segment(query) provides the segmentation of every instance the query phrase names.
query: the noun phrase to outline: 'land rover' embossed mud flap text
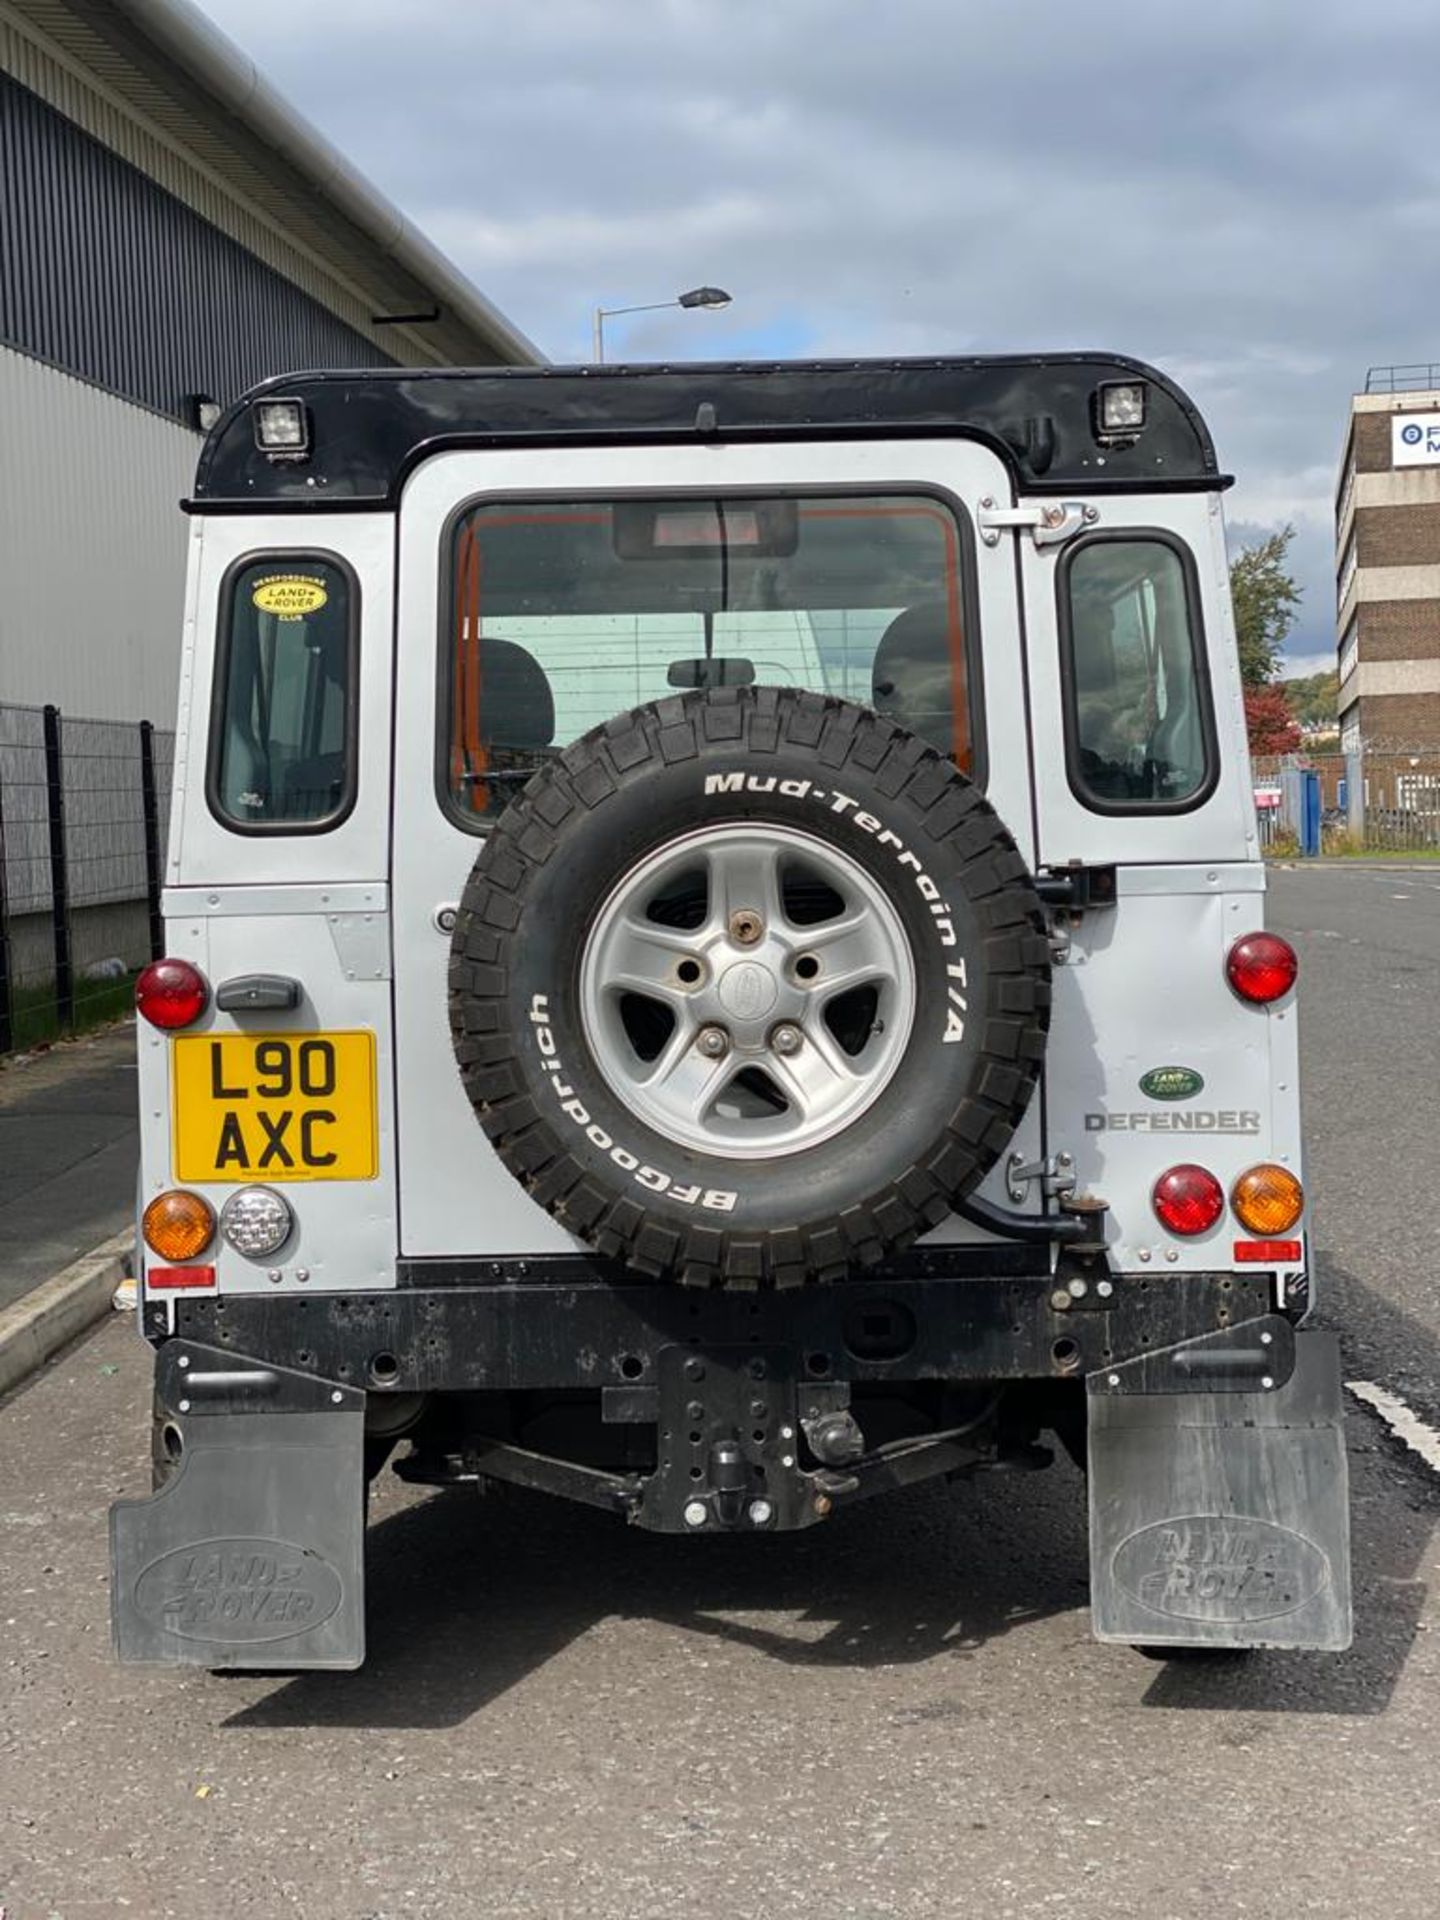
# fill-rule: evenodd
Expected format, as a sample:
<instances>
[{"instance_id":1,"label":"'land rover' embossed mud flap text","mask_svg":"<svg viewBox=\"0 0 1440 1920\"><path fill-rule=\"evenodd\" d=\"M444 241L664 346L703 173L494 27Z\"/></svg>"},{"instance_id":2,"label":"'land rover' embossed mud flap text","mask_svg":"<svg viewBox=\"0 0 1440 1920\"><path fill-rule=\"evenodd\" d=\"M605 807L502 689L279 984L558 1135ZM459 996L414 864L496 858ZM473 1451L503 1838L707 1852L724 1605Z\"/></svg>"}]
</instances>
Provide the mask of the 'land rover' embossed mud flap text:
<instances>
[{"instance_id":1,"label":"'land rover' embossed mud flap text","mask_svg":"<svg viewBox=\"0 0 1440 1920\"><path fill-rule=\"evenodd\" d=\"M118 1502L111 1510L114 1639L121 1659L234 1668L355 1668L363 1661L363 1392L188 1342L174 1341L159 1356L157 1384L172 1417L180 1449L175 1475L150 1499Z\"/></svg>"}]
</instances>

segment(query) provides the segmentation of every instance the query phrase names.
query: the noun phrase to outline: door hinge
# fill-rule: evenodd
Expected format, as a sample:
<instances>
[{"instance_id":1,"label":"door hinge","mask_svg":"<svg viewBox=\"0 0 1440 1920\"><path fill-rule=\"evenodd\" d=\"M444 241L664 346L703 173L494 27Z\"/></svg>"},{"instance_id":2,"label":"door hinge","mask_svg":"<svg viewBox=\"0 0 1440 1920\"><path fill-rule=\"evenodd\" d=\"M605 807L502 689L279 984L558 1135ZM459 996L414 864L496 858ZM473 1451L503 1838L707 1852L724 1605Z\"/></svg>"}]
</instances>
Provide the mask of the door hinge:
<instances>
[{"instance_id":1,"label":"door hinge","mask_svg":"<svg viewBox=\"0 0 1440 1920\"><path fill-rule=\"evenodd\" d=\"M1053 909L1079 913L1091 908L1114 907L1117 900L1117 875L1115 866L1088 866L1078 862L1062 867L1051 867L1036 873L1035 888L1043 904Z\"/></svg>"},{"instance_id":2,"label":"door hinge","mask_svg":"<svg viewBox=\"0 0 1440 1920\"><path fill-rule=\"evenodd\" d=\"M1017 1205L1025 1201L1030 1183L1039 1180L1044 1198L1057 1199L1070 1195L1075 1190L1076 1180L1073 1156L1067 1150L1061 1150L1038 1161L1027 1161L1022 1153L1012 1152L1008 1159L1006 1171L1007 1187L1011 1201Z\"/></svg>"},{"instance_id":3,"label":"door hinge","mask_svg":"<svg viewBox=\"0 0 1440 1920\"><path fill-rule=\"evenodd\" d=\"M1030 529L1036 548L1042 548L1064 542L1099 520L1099 510L1094 506L1072 501L1040 503L1011 508L998 508L993 497L987 496L980 501L977 516L982 543L992 547L998 544L1003 529Z\"/></svg>"}]
</instances>

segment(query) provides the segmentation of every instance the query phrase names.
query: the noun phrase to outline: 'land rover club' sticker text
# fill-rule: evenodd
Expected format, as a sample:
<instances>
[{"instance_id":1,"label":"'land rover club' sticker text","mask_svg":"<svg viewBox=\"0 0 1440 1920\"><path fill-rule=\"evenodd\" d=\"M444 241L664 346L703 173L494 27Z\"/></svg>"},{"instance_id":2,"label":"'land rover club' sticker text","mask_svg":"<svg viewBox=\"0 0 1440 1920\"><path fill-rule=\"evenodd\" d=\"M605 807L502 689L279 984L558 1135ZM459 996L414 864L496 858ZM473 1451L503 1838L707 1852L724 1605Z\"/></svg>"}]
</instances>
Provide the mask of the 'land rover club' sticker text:
<instances>
[{"instance_id":1,"label":"'land rover club' sticker text","mask_svg":"<svg viewBox=\"0 0 1440 1920\"><path fill-rule=\"evenodd\" d=\"M826 804L827 811L847 818L852 824L873 837L877 844L893 851L898 864L913 876L914 884L934 920L942 948L954 949L958 944L949 903L943 900L938 886L906 843L876 816L862 808L853 796L816 786L810 779L732 772L706 774L703 792L708 797L730 794L771 795ZM963 956L946 964L948 978L946 1020L942 1042L953 1044L963 1039L969 1007L967 967Z\"/></svg>"},{"instance_id":2,"label":"'land rover club' sticker text","mask_svg":"<svg viewBox=\"0 0 1440 1920\"><path fill-rule=\"evenodd\" d=\"M536 993L532 997L529 1015L544 1068L564 1114L583 1132L592 1145L607 1155L615 1165L652 1193L662 1194L679 1204L717 1211L733 1211L739 1195L735 1190L717 1190L675 1180L672 1176L643 1162L638 1156L615 1142L613 1136L595 1121L566 1078L550 1021L548 995Z\"/></svg>"}]
</instances>

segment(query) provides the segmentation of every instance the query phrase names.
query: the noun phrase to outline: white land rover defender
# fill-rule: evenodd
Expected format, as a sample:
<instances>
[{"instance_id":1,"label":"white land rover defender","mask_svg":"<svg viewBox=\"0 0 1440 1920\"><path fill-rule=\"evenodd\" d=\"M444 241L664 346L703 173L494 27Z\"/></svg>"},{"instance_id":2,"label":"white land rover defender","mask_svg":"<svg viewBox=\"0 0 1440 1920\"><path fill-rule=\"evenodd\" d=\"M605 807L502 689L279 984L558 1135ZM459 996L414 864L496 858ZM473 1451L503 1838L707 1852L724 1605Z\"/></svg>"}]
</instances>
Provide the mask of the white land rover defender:
<instances>
[{"instance_id":1,"label":"white land rover defender","mask_svg":"<svg viewBox=\"0 0 1440 1920\"><path fill-rule=\"evenodd\" d=\"M139 1325L156 1352L155 1494L113 1509L114 1629L122 1658L245 1668L353 1667L363 1659L364 1484L387 1460L414 1482L516 1481L670 1533L786 1533L924 1477L1045 1465L1049 1432L1088 1468L1093 1622L1099 1638L1151 1648L1344 1647L1350 1632L1346 1481L1334 1339L1301 1328L1310 1304L1298 1116L1294 953L1264 929L1259 859L1213 446L1191 403L1162 375L1124 358L1063 355L911 362L311 374L271 383L230 410L206 443L195 488L166 912L169 954L139 979L144 1190Z\"/></svg>"}]
</instances>

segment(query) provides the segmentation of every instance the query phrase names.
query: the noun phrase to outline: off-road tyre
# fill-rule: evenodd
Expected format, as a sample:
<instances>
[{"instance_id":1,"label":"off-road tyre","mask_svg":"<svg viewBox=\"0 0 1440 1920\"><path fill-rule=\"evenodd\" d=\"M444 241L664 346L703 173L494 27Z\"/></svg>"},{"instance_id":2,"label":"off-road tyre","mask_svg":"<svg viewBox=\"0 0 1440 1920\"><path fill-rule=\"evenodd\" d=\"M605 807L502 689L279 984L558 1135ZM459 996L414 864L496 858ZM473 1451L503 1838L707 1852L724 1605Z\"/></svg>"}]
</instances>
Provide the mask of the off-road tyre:
<instances>
[{"instance_id":1,"label":"off-road tyre","mask_svg":"<svg viewBox=\"0 0 1440 1920\"><path fill-rule=\"evenodd\" d=\"M864 707L798 689L738 688L693 692L633 709L585 735L533 777L488 834L463 893L451 944L448 1011L463 1085L498 1156L536 1201L600 1255L651 1277L741 1288L833 1281L884 1260L942 1221L1004 1151L1031 1095L1043 1056L1050 1006L1049 947L1041 904L1014 839L976 786L931 746ZM638 1118L606 1081L586 1040L577 987L586 934L623 874L678 837L728 821L820 837L862 867L902 922L913 966L914 1019L904 1053L875 1104L834 1139L754 1162L675 1145Z\"/></svg>"}]
</instances>

